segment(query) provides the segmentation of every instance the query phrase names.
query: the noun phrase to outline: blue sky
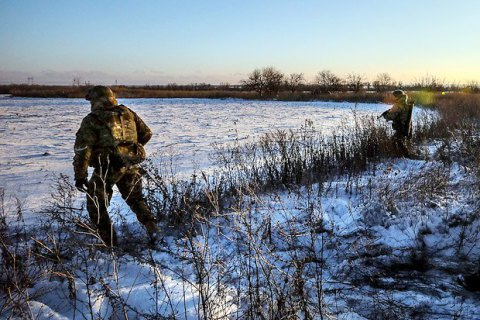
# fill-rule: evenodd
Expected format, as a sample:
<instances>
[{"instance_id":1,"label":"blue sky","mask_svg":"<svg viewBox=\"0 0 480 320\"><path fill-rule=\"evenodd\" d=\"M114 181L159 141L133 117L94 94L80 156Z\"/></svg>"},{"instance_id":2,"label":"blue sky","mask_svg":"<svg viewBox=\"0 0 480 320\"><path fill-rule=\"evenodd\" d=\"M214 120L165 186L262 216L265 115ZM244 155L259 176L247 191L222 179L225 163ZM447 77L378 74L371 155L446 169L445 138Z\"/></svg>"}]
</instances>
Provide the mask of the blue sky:
<instances>
[{"instance_id":1,"label":"blue sky","mask_svg":"<svg viewBox=\"0 0 480 320\"><path fill-rule=\"evenodd\" d=\"M400 1L372 0L303 1L299 0L234 0L98 1L0 0L0 83L27 82L27 77L34 77L34 83L71 84L74 77L96 84L154 84L203 82L214 83L228 82L234 84L245 78L253 69L272 66L286 73L304 73L306 80L312 80L319 71L329 69L343 78L352 72L363 76L368 80L374 80L378 73L387 72L397 81L410 82L429 76L434 76L449 83L463 83L480 80L480 0L404 0Z\"/></svg>"}]
</instances>

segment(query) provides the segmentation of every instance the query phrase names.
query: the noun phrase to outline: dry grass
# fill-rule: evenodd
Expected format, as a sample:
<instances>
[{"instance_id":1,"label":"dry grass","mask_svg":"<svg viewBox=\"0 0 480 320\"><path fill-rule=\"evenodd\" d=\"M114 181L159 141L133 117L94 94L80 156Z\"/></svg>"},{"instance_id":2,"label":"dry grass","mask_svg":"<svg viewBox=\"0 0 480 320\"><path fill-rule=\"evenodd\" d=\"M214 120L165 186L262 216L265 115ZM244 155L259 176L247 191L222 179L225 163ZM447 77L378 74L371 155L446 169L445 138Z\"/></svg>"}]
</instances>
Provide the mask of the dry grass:
<instances>
[{"instance_id":1,"label":"dry grass","mask_svg":"<svg viewBox=\"0 0 480 320\"><path fill-rule=\"evenodd\" d=\"M176 230L179 249L182 253L177 266L164 266L152 256L131 255L137 263L150 265L154 273L151 284L156 294L151 301L157 308L149 315L137 313L120 294L119 285L122 279L107 273L98 263L100 257L115 266L122 263L120 249L109 250L96 244L98 236L89 224L83 208L74 208L75 189L64 175L59 181L47 223L40 228L44 234L35 234L33 243L22 228L13 228L5 223L6 214L0 192L0 245L3 253L0 259L0 314L13 317L34 318L26 306L29 288L39 281L63 282L68 288L72 305L88 304L84 318L101 318L92 308L102 298L119 312L140 318L169 317L168 311L159 316L158 305L173 303L167 299L162 302L158 298L163 292L168 298L168 290L161 286L162 275L174 268L185 283L195 282L200 296L197 308L199 318L215 319L220 308L236 303L241 307L231 318L271 319L285 317L330 318L332 298L341 299L357 292L360 300L351 300L354 306L362 305L372 319L386 318L393 319L436 317L427 308L416 309L395 299L384 290L374 290L370 288L381 288L382 256L389 253L374 245L368 231L352 235L357 238L350 249L345 250L348 234L338 240L319 215L324 211L317 200L328 192L340 192L335 185L328 190L313 190L312 185L318 182L328 182L341 177L343 191L366 195L365 203L376 201L383 205L381 210L372 209L372 219L376 219L394 201L434 203L448 192L450 163L457 161L476 176L480 177L480 95L451 94L434 96L428 105L438 111L438 118L415 125L414 146L429 141L441 143L436 158L441 160L439 166L410 177L396 190L389 189L390 182L359 187L359 177L369 169L375 174L375 167L387 158L395 158L398 153L391 142L391 131L371 117L357 118L354 127L341 127L331 136L326 136L314 130L308 120L300 130L272 132L249 144L238 144L216 149L217 171L210 174L196 172L190 179L180 180L169 167L146 166L149 173L147 186L150 203L158 215L167 215L171 226ZM295 216L291 215L287 224L277 226L271 222L272 215L279 214L277 207L262 213L257 210L265 191L276 192L302 193L309 202L300 204ZM401 260L394 266L397 276L404 270L422 272L432 267L432 261L423 238L429 231L421 229L418 234L418 247L404 249L408 261ZM451 238L452 246L461 247L469 244L468 238L479 219L478 211L454 221L445 212L446 226L454 222L465 230L459 239ZM341 261L349 261L342 275L358 281L341 282L341 274L327 274L329 255L338 254ZM223 244L218 240L226 229L231 230L228 246L218 250ZM87 301L80 299L76 286L85 281ZM234 282L233 300L225 300L225 290L232 287ZM366 283L372 286L364 292L360 287ZM473 190L471 199L478 198L478 191ZM372 201L371 192L381 196ZM405 219L411 213L404 209Z\"/></svg>"},{"instance_id":2,"label":"dry grass","mask_svg":"<svg viewBox=\"0 0 480 320\"><path fill-rule=\"evenodd\" d=\"M306 87L306 91L299 90L295 92L291 92L287 90L281 91L274 96L261 97L255 92L246 90L240 87L212 86L213 85L194 86L196 85L174 86L166 85L168 86L111 86L112 90L116 93L119 98L211 98L215 99L224 98L253 99L260 99L290 101L308 101L317 100L321 101L376 102L392 103L390 92L384 92L362 91L357 92L347 91L341 91L329 93L319 93L314 88ZM5 94L22 97L67 98L83 98L87 90L90 86L64 86L30 85L0 85L0 93ZM417 105L430 106L440 103L445 103L449 100L453 102L461 97L465 99L473 99L479 94L454 93L450 93L443 95L438 92L414 91L408 94L415 100Z\"/></svg>"}]
</instances>

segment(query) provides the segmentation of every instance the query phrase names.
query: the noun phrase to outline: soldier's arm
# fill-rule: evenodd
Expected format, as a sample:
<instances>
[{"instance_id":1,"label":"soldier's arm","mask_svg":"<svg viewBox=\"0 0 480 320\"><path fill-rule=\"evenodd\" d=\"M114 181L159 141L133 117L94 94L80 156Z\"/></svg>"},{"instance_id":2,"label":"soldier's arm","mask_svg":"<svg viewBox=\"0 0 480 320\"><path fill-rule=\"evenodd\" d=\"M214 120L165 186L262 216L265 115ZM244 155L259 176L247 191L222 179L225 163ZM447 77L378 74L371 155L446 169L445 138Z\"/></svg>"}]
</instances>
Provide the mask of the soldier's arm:
<instances>
[{"instance_id":1,"label":"soldier's arm","mask_svg":"<svg viewBox=\"0 0 480 320\"><path fill-rule=\"evenodd\" d=\"M135 113L134 112L137 131L137 137L138 141L141 145L145 145L151 138L152 137L152 133L150 129L139 116Z\"/></svg>"},{"instance_id":2,"label":"soldier's arm","mask_svg":"<svg viewBox=\"0 0 480 320\"><path fill-rule=\"evenodd\" d=\"M387 120L390 121L391 121L395 120L398 116L398 112L393 112L389 110L388 110L383 117Z\"/></svg>"},{"instance_id":3,"label":"soldier's arm","mask_svg":"<svg viewBox=\"0 0 480 320\"><path fill-rule=\"evenodd\" d=\"M388 121L392 121L396 119L397 118L399 113L392 108L382 113L380 117L382 117Z\"/></svg>"},{"instance_id":4,"label":"soldier's arm","mask_svg":"<svg viewBox=\"0 0 480 320\"><path fill-rule=\"evenodd\" d=\"M76 132L76 138L74 146L74 156L73 163L75 178L75 180L79 180L87 178L88 174L88 168L93 149L97 139L96 134L92 127L88 117L86 117L82 122L80 129Z\"/></svg>"},{"instance_id":5,"label":"soldier's arm","mask_svg":"<svg viewBox=\"0 0 480 320\"><path fill-rule=\"evenodd\" d=\"M394 104L390 109L385 112L385 115L382 114L382 115L386 120L393 121L397 119L402 112L404 112L403 106L400 104Z\"/></svg>"}]
</instances>

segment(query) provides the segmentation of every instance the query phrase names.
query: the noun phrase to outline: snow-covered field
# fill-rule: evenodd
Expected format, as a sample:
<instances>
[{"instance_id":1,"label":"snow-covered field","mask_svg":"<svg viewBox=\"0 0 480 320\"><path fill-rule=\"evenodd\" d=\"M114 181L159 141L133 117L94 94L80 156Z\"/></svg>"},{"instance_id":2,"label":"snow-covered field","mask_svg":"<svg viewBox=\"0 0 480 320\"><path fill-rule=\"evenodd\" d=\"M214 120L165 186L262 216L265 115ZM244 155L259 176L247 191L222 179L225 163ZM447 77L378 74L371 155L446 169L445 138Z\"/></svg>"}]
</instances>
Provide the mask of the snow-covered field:
<instances>
[{"instance_id":1,"label":"snow-covered field","mask_svg":"<svg viewBox=\"0 0 480 320\"><path fill-rule=\"evenodd\" d=\"M469 224L464 223L474 217L477 203L474 182L467 169L455 163L441 163L432 156L430 160L392 159L354 178L340 177L324 184L261 195L246 195L248 199L227 213L199 223L196 234L190 238L167 228L163 242L154 251L142 247L144 232L117 196L112 204L120 218L115 222L127 221L128 231L120 229L120 244L129 245L129 251L116 256L103 249L93 252L87 247L78 247L68 260L55 267L57 272L53 276L41 277L29 291L28 315L40 319L109 318L160 319L164 316L181 319L214 318L282 318L273 312L287 305L295 314L280 314L284 318L347 319L480 319L480 295L465 290L455 282L456 272L473 271L480 256L478 218ZM159 154L173 156L176 172L187 177L195 168L209 168L212 144L249 141L264 133L278 128L297 129L308 119L313 121L315 128L327 133L351 119L352 115L377 114L387 109L388 105L314 102L264 102L229 100L163 99L127 99L119 101L134 109L156 133L146 148L151 155ZM89 108L85 100L65 99L24 99L4 97L0 99L0 187L5 189L7 203L14 219L16 197L23 202L28 226L34 226L41 216L38 212L47 204L52 183L61 172L71 177L72 147L76 130ZM83 195L79 194L76 201L81 203ZM0 309L0 317L9 313ZM38 275L46 271L39 267Z\"/></svg>"},{"instance_id":2,"label":"snow-covered field","mask_svg":"<svg viewBox=\"0 0 480 320\"><path fill-rule=\"evenodd\" d=\"M125 104L135 110L153 130L154 135L146 147L148 154L160 153L166 157L172 156L178 173L189 174L196 168L207 168L210 164L209 157L213 143L225 143L257 137L261 134L276 129L298 129L307 119L312 120L318 129L330 130L352 116L352 111L356 110L358 114L377 113L387 109L388 105L374 104L333 103L317 102L262 102L233 100L165 99L119 99L119 103ZM9 198L17 197L23 202L25 212L38 211L50 196L50 186L60 172L73 177L72 163L75 134L83 118L90 110L89 102L82 99L59 99L15 98L4 96L0 98L0 187L4 188Z\"/></svg>"}]
</instances>

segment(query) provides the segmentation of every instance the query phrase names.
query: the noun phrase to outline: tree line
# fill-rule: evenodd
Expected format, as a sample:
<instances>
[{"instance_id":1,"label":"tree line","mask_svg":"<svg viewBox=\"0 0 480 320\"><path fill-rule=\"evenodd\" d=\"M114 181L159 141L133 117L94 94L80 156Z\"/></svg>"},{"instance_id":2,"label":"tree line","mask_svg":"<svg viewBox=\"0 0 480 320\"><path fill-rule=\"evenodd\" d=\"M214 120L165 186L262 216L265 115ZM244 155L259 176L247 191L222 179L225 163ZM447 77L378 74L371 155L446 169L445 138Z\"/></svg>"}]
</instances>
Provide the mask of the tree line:
<instances>
[{"instance_id":1,"label":"tree line","mask_svg":"<svg viewBox=\"0 0 480 320\"><path fill-rule=\"evenodd\" d=\"M344 79L330 70L323 70L318 72L312 82L307 82L303 73L291 73L287 75L273 67L266 67L262 69L258 68L253 70L246 79L241 81L242 87L247 90L251 90L256 92L261 96L271 96L277 94L281 91L288 91L292 93L303 91L310 92L313 94L325 94L337 92L355 92L368 91L385 92L400 88L408 90L445 91L463 91L473 93L480 93L480 85L475 81L465 85L448 84L444 81L434 76L427 76L408 84L396 81L391 77L389 73L384 72L377 75L374 81L367 81L365 76L353 72L348 74Z\"/></svg>"},{"instance_id":2,"label":"tree line","mask_svg":"<svg viewBox=\"0 0 480 320\"><path fill-rule=\"evenodd\" d=\"M322 70L317 73L312 81L307 81L303 73L294 73L286 74L275 68L270 66L262 68L257 68L248 74L246 79L241 80L239 84L219 83L221 84L195 83L185 84L169 83L165 85L145 85L141 86L110 85L119 97L130 98L140 97L151 98L226 98L230 97L246 99L265 99L276 98L288 100L330 99L334 96L340 96L344 100L346 95L353 101L382 99L384 93L400 88L408 91L453 92L480 93L480 84L475 81L465 84L449 84L437 77L428 75L410 83L404 83L397 81L387 72L378 73L373 81L368 81L364 75L352 72L343 78L330 70ZM20 84L0 85L0 94L10 94L14 96L33 97L53 97L80 98L84 96L86 89L93 84L88 83L84 85L78 82L70 86L50 85Z\"/></svg>"}]
</instances>

